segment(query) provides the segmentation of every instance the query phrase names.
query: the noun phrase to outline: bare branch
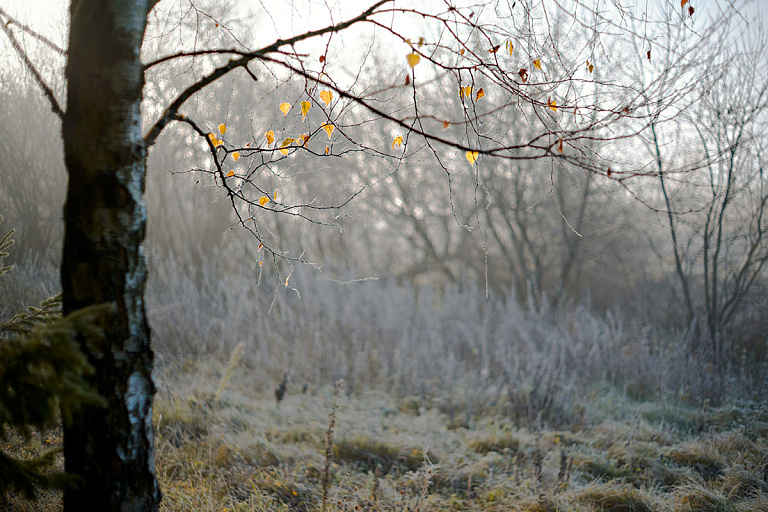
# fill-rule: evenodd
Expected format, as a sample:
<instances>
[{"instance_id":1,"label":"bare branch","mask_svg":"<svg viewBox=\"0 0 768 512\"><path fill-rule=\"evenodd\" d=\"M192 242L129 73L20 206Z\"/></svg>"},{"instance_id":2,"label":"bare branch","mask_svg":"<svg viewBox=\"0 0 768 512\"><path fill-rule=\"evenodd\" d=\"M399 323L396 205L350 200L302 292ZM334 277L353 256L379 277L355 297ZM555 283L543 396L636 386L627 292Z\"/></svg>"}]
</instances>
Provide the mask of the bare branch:
<instances>
[{"instance_id":1,"label":"bare branch","mask_svg":"<svg viewBox=\"0 0 768 512\"><path fill-rule=\"evenodd\" d=\"M168 106L161 117L155 123L144 138L145 146L151 146L165 127L174 117L185 102L196 93L230 72L241 67L245 68L254 59L264 60L268 54L279 51L280 47L287 45L293 45L298 42L326 34L339 32L357 23L364 21L376 12L379 7L394 0L380 0L361 14L347 21L286 39L280 39L267 46L255 51L243 55L238 59L231 60L225 65L220 67L187 88ZM189 56L183 52L174 56L159 59L164 62L176 57L184 57ZM145 70L160 62L156 61L146 65Z\"/></svg>"}]
</instances>

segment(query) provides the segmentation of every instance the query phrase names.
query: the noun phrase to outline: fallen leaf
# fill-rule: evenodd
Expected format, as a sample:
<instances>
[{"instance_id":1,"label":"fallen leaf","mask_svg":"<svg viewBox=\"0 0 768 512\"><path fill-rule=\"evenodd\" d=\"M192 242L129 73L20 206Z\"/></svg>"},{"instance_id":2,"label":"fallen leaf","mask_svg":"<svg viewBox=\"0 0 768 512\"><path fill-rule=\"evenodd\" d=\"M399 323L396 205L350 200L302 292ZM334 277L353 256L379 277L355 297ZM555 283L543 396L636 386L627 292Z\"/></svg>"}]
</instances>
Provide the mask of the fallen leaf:
<instances>
[{"instance_id":1,"label":"fallen leaf","mask_svg":"<svg viewBox=\"0 0 768 512\"><path fill-rule=\"evenodd\" d=\"M479 155L478 151L468 151L465 156L471 165L474 165Z\"/></svg>"},{"instance_id":2,"label":"fallen leaf","mask_svg":"<svg viewBox=\"0 0 768 512\"><path fill-rule=\"evenodd\" d=\"M394 150L396 145L399 146L401 146L404 140L402 136L398 136L394 138L392 145L392 149Z\"/></svg>"},{"instance_id":3,"label":"fallen leaf","mask_svg":"<svg viewBox=\"0 0 768 512\"><path fill-rule=\"evenodd\" d=\"M409 65L412 69L413 68L420 63L421 58L417 53L413 52L414 53L411 53L406 56Z\"/></svg>"},{"instance_id":4,"label":"fallen leaf","mask_svg":"<svg viewBox=\"0 0 768 512\"><path fill-rule=\"evenodd\" d=\"M328 107L332 101L333 95L332 91L324 90L320 92L321 101L322 100Z\"/></svg>"},{"instance_id":5,"label":"fallen leaf","mask_svg":"<svg viewBox=\"0 0 768 512\"><path fill-rule=\"evenodd\" d=\"M283 112L284 115L287 115L290 110L291 106L290 103L284 102L279 105L279 109Z\"/></svg>"},{"instance_id":6,"label":"fallen leaf","mask_svg":"<svg viewBox=\"0 0 768 512\"><path fill-rule=\"evenodd\" d=\"M333 132L335 128L333 124L325 123L320 127L325 130L327 134L329 139L330 139Z\"/></svg>"}]
</instances>

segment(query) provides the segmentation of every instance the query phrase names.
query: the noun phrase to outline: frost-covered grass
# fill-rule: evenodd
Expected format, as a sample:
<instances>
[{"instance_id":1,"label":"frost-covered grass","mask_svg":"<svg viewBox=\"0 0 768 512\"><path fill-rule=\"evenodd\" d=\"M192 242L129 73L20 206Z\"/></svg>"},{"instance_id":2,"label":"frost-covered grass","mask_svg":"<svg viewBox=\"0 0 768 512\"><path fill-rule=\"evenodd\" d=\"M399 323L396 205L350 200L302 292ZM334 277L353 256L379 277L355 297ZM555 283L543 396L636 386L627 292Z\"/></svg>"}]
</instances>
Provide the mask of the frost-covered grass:
<instances>
[{"instance_id":1,"label":"frost-covered grass","mask_svg":"<svg viewBox=\"0 0 768 512\"><path fill-rule=\"evenodd\" d=\"M219 511L320 510L326 474L329 510L509 510L534 511L735 511L768 510L768 406L764 400L766 373L730 368L716 374L683 339L626 321L619 312L595 314L586 302L524 307L502 297L484 298L484 291L472 286L416 287L389 280L336 283L300 267L291 274L286 286L252 268L246 256L188 266L153 257L147 307L156 347L158 393L154 418L157 435L157 470L164 491L163 511ZM23 298L31 304L56 290L51 269L20 268L18 273L35 283ZM13 449L32 454L61 442L59 435L46 433L25 443L12 438ZM54 492L35 505L13 501L16 510L58 510L60 499ZM328 458L326 444L336 381L343 379ZM275 389L287 373L285 400L275 401Z\"/></svg>"}]
</instances>

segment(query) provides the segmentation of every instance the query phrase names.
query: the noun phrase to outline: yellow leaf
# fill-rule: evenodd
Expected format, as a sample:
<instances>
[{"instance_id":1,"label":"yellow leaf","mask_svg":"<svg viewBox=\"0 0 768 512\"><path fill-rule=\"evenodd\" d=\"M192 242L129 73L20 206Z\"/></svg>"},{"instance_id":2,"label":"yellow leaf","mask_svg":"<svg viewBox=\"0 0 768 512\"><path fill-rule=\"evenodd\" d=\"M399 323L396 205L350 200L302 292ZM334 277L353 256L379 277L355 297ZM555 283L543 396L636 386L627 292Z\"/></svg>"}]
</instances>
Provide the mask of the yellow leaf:
<instances>
[{"instance_id":1,"label":"yellow leaf","mask_svg":"<svg viewBox=\"0 0 768 512\"><path fill-rule=\"evenodd\" d=\"M279 105L279 109L281 110L284 115L287 115L291 108L291 107L290 103L284 102Z\"/></svg>"},{"instance_id":2,"label":"yellow leaf","mask_svg":"<svg viewBox=\"0 0 768 512\"><path fill-rule=\"evenodd\" d=\"M273 198L273 201L277 202L277 190L275 190Z\"/></svg>"},{"instance_id":3,"label":"yellow leaf","mask_svg":"<svg viewBox=\"0 0 768 512\"><path fill-rule=\"evenodd\" d=\"M208 136L210 140L214 147L217 147L222 145L222 143L221 141L217 139L216 135L212 133L209 133Z\"/></svg>"},{"instance_id":4,"label":"yellow leaf","mask_svg":"<svg viewBox=\"0 0 768 512\"><path fill-rule=\"evenodd\" d=\"M402 136L398 136L394 138L392 145L392 149L394 150L395 146L401 146L404 140Z\"/></svg>"},{"instance_id":5,"label":"yellow leaf","mask_svg":"<svg viewBox=\"0 0 768 512\"><path fill-rule=\"evenodd\" d=\"M482 87L478 90L476 97L476 101L480 99L485 95L484 90Z\"/></svg>"},{"instance_id":6,"label":"yellow leaf","mask_svg":"<svg viewBox=\"0 0 768 512\"><path fill-rule=\"evenodd\" d=\"M235 176L233 175L235 174L233 170L230 170L227 174L226 176L229 177Z\"/></svg>"},{"instance_id":7,"label":"yellow leaf","mask_svg":"<svg viewBox=\"0 0 768 512\"><path fill-rule=\"evenodd\" d=\"M227 129L226 125L224 124L220 124L218 128L219 128L219 130L222 135L226 133Z\"/></svg>"},{"instance_id":8,"label":"yellow leaf","mask_svg":"<svg viewBox=\"0 0 768 512\"><path fill-rule=\"evenodd\" d=\"M409 66L412 68L419 64L421 58L417 53L413 52L414 53L411 53L406 56Z\"/></svg>"},{"instance_id":9,"label":"yellow leaf","mask_svg":"<svg viewBox=\"0 0 768 512\"><path fill-rule=\"evenodd\" d=\"M265 133L268 143L268 145L271 145L274 141L275 140L274 131L272 130L270 130Z\"/></svg>"},{"instance_id":10,"label":"yellow leaf","mask_svg":"<svg viewBox=\"0 0 768 512\"><path fill-rule=\"evenodd\" d=\"M260 243L258 248L257 251L260 251L263 247L263 243Z\"/></svg>"},{"instance_id":11,"label":"yellow leaf","mask_svg":"<svg viewBox=\"0 0 768 512\"><path fill-rule=\"evenodd\" d=\"M307 143L310 138L309 134L303 134L299 136L299 141L298 139L299 144L305 147Z\"/></svg>"},{"instance_id":12,"label":"yellow leaf","mask_svg":"<svg viewBox=\"0 0 768 512\"><path fill-rule=\"evenodd\" d=\"M267 196L262 196L259 200L259 204L262 206L266 205L270 200L271 199Z\"/></svg>"},{"instance_id":13,"label":"yellow leaf","mask_svg":"<svg viewBox=\"0 0 768 512\"><path fill-rule=\"evenodd\" d=\"M506 43L506 44L510 57L513 53L514 46L511 40L508 40Z\"/></svg>"},{"instance_id":14,"label":"yellow leaf","mask_svg":"<svg viewBox=\"0 0 768 512\"><path fill-rule=\"evenodd\" d=\"M307 101L302 101L301 104L301 109L303 120L304 121L308 112L312 105L311 102Z\"/></svg>"},{"instance_id":15,"label":"yellow leaf","mask_svg":"<svg viewBox=\"0 0 768 512\"><path fill-rule=\"evenodd\" d=\"M320 92L320 94L321 100L326 103L327 106L329 106L333 98L333 94L332 91L324 90Z\"/></svg>"},{"instance_id":16,"label":"yellow leaf","mask_svg":"<svg viewBox=\"0 0 768 512\"><path fill-rule=\"evenodd\" d=\"M333 124L325 123L320 127L325 130L327 134L329 139L330 139L333 132L335 128Z\"/></svg>"},{"instance_id":17,"label":"yellow leaf","mask_svg":"<svg viewBox=\"0 0 768 512\"><path fill-rule=\"evenodd\" d=\"M464 55L465 51L465 49L460 49L459 53L461 54L459 55Z\"/></svg>"},{"instance_id":18,"label":"yellow leaf","mask_svg":"<svg viewBox=\"0 0 768 512\"><path fill-rule=\"evenodd\" d=\"M474 164L477 159L479 155L478 151L469 151L467 152L466 153L466 158L472 166Z\"/></svg>"},{"instance_id":19,"label":"yellow leaf","mask_svg":"<svg viewBox=\"0 0 768 512\"><path fill-rule=\"evenodd\" d=\"M549 97L548 100L548 106L551 110L556 112L557 108L556 103L556 101L551 99L551 97Z\"/></svg>"},{"instance_id":20,"label":"yellow leaf","mask_svg":"<svg viewBox=\"0 0 768 512\"><path fill-rule=\"evenodd\" d=\"M327 145L325 148L325 154L328 155L329 153L330 149Z\"/></svg>"},{"instance_id":21,"label":"yellow leaf","mask_svg":"<svg viewBox=\"0 0 768 512\"><path fill-rule=\"evenodd\" d=\"M460 97L467 97L471 96L472 92L472 86L468 86L460 88Z\"/></svg>"},{"instance_id":22,"label":"yellow leaf","mask_svg":"<svg viewBox=\"0 0 768 512\"><path fill-rule=\"evenodd\" d=\"M424 42L425 42L424 37L420 37L418 43L417 42L418 47L419 47L423 46Z\"/></svg>"},{"instance_id":23,"label":"yellow leaf","mask_svg":"<svg viewBox=\"0 0 768 512\"><path fill-rule=\"evenodd\" d=\"M285 148L296 141L297 143L297 140L289 137L290 138L287 138L282 142L280 148L281 146L280 152L285 155L289 154L289 150Z\"/></svg>"},{"instance_id":24,"label":"yellow leaf","mask_svg":"<svg viewBox=\"0 0 768 512\"><path fill-rule=\"evenodd\" d=\"M534 66L538 69L541 70L541 63L540 59L535 59L533 62Z\"/></svg>"},{"instance_id":25,"label":"yellow leaf","mask_svg":"<svg viewBox=\"0 0 768 512\"><path fill-rule=\"evenodd\" d=\"M233 152L232 155L232 157L235 162L239 159L240 155L239 152Z\"/></svg>"}]
</instances>

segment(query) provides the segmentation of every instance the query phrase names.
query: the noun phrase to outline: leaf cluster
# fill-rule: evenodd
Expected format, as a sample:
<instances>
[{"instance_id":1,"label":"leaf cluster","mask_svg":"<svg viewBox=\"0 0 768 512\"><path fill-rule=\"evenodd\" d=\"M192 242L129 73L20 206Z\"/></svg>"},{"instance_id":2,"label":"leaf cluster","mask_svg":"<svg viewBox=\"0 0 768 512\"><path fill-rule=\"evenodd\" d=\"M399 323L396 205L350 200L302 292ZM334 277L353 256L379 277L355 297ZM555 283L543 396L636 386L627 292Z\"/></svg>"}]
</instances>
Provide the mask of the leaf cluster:
<instances>
[{"instance_id":1,"label":"leaf cluster","mask_svg":"<svg viewBox=\"0 0 768 512\"><path fill-rule=\"evenodd\" d=\"M112 305L101 305L83 309L64 317L60 317L61 297L56 295L0 324L0 400L0 440L7 441L11 432L18 432L27 440L33 429L44 429L56 426L60 418L65 424L71 421L73 412L83 404L100 405L104 402L88 385L86 377L94 371L80 348L81 343L88 344L97 342L105 335L99 326L111 309ZM5 501L10 490L22 491L27 497L34 497L36 488L59 488L73 482L72 478L62 473L51 473L50 469L58 450L53 450L33 459L18 459L0 450L0 505ZM11 231L0 240L0 276L11 269L1 262L8 255L6 249L13 244Z\"/></svg>"}]
</instances>

